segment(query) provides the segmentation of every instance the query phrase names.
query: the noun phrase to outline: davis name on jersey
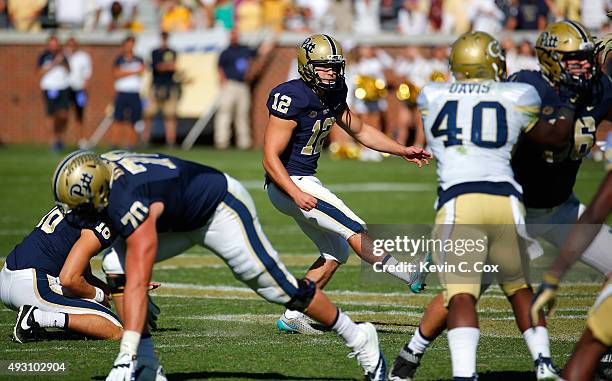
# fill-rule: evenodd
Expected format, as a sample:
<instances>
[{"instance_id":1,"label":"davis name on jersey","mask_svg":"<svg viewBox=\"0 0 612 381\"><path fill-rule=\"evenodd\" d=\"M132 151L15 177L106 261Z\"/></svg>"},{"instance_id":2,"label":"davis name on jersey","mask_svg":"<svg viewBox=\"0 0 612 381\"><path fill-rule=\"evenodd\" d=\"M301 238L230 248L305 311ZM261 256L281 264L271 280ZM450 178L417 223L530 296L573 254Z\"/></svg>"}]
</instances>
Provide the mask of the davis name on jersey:
<instances>
[{"instance_id":1,"label":"davis name on jersey","mask_svg":"<svg viewBox=\"0 0 612 381\"><path fill-rule=\"evenodd\" d=\"M566 201L572 193L578 171L583 157L589 153L595 141L595 132L599 123L606 118L612 106L612 82L607 75L602 75L594 79L590 94L581 97L575 113L576 117L575 126L568 149L556 154L527 139L521 138L512 159L512 165L518 182L522 185L524 192L524 202L527 207L538 208L551 208L559 205ZM514 74L510 77L511 81L530 84L536 89L542 101L539 117L552 123L556 119L559 108L559 97L555 90L546 80L540 72L523 70Z\"/></svg>"},{"instance_id":2,"label":"davis name on jersey","mask_svg":"<svg viewBox=\"0 0 612 381\"><path fill-rule=\"evenodd\" d=\"M73 213L64 214L57 205L47 213L28 236L11 251L6 260L7 267L11 270L18 270L30 268L34 268L52 276L58 276L73 246L81 236L81 229L87 229L92 230L103 248L110 246L116 235L105 219L90 222L80 219Z\"/></svg>"},{"instance_id":3,"label":"davis name on jersey","mask_svg":"<svg viewBox=\"0 0 612 381\"><path fill-rule=\"evenodd\" d=\"M475 82L430 83L423 88L417 100L418 106L423 116L423 123L427 140L437 161L437 173L440 187L438 206L442 206L446 201L460 194L474 192L505 195L515 195L520 198L522 191L521 187L514 179L514 175L509 164L513 147L517 141L521 131L527 131L535 125L541 101L535 89L531 86L522 84L497 82L491 80Z\"/></svg>"},{"instance_id":4,"label":"davis name on jersey","mask_svg":"<svg viewBox=\"0 0 612 381\"><path fill-rule=\"evenodd\" d=\"M181 232L194 230L205 225L227 193L227 180L224 174L213 168L161 154L144 154L121 151L113 151L100 156L113 167L113 173L109 196L108 215L113 226L122 237L128 237L148 217L150 204L158 201L164 203L164 209L156 224L158 233L174 231Z\"/></svg>"},{"instance_id":5,"label":"davis name on jersey","mask_svg":"<svg viewBox=\"0 0 612 381\"><path fill-rule=\"evenodd\" d=\"M337 118L341 116L347 106L346 101L348 90L345 83L340 91L329 91L320 96L315 93L301 78L280 84L272 90L267 102L267 106L270 114L282 119L297 121L297 125L293 132L289 143L280 158L290 176L307 176L316 174L317 163L325 140Z\"/></svg>"}]
</instances>

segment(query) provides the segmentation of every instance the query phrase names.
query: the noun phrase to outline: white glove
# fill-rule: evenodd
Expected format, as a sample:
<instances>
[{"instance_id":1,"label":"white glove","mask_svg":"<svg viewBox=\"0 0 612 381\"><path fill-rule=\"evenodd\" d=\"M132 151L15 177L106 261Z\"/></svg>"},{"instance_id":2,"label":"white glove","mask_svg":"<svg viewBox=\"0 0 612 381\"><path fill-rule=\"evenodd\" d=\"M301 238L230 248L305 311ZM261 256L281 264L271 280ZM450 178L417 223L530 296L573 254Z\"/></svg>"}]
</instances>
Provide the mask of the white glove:
<instances>
[{"instance_id":1,"label":"white glove","mask_svg":"<svg viewBox=\"0 0 612 381\"><path fill-rule=\"evenodd\" d=\"M113 367L107 377L105 381L131 381L135 380L136 360L136 356L125 352L120 352L115 361Z\"/></svg>"}]
</instances>

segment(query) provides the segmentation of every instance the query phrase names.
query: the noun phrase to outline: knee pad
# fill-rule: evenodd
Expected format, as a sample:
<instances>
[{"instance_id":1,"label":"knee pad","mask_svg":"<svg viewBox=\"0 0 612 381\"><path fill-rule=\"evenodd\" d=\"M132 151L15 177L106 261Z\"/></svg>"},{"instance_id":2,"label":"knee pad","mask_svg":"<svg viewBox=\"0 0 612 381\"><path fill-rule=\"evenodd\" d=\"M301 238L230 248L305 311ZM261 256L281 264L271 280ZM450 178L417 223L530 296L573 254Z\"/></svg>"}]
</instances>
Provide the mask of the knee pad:
<instances>
[{"instance_id":1,"label":"knee pad","mask_svg":"<svg viewBox=\"0 0 612 381\"><path fill-rule=\"evenodd\" d=\"M126 280L125 274L107 274L106 279L108 284L111 291L111 296L123 296Z\"/></svg>"},{"instance_id":2,"label":"knee pad","mask_svg":"<svg viewBox=\"0 0 612 381\"><path fill-rule=\"evenodd\" d=\"M309 280L309 279L304 278L298 280L298 290L296 294L292 297L290 301L285 304L285 307L291 310L296 310L301 312L305 311L314 297L317 287L315 282Z\"/></svg>"}]
</instances>

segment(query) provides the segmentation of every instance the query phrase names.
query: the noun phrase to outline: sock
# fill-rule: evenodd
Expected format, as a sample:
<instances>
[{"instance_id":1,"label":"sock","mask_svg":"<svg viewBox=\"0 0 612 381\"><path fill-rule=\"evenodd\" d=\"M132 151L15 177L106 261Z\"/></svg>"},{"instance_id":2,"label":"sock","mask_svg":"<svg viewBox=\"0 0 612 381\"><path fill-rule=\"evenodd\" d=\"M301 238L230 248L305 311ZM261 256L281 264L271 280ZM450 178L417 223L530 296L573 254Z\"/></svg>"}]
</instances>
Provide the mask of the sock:
<instances>
[{"instance_id":1,"label":"sock","mask_svg":"<svg viewBox=\"0 0 612 381\"><path fill-rule=\"evenodd\" d=\"M291 319L295 318L299 318L303 316L303 314L302 313L298 311L292 310L287 309L284 314L286 318Z\"/></svg>"},{"instance_id":2,"label":"sock","mask_svg":"<svg viewBox=\"0 0 612 381\"><path fill-rule=\"evenodd\" d=\"M351 348L356 348L363 344L366 338L364 333L359 329L358 325L351 320L348 316L339 310L338 311L338 315L335 322L331 328L340 335L345 341L347 346Z\"/></svg>"},{"instance_id":3,"label":"sock","mask_svg":"<svg viewBox=\"0 0 612 381\"><path fill-rule=\"evenodd\" d=\"M423 336L420 330L420 327L417 327L413 336L407 346L413 354L420 354L424 353L431 343L431 340Z\"/></svg>"},{"instance_id":4,"label":"sock","mask_svg":"<svg viewBox=\"0 0 612 381\"><path fill-rule=\"evenodd\" d=\"M39 308L33 311L34 319L41 327L45 328L49 327L62 328L67 328L68 322L68 315L65 313L42 311Z\"/></svg>"},{"instance_id":5,"label":"sock","mask_svg":"<svg viewBox=\"0 0 612 381\"><path fill-rule=\"evenodd\" d=\"M453 378L462 377L471 378L476 372L476 353L479 337L479 329L471 327L458 327L448 331L448 341L451 354Z\"/></svg>"},{"instance_id":6,"label":"sock","mask_svg":"<svg viewBox=\"0 0 612 381\"><path fill-rule=\"evenodd\" d=\"M548 331L546 327L536 326L538 327L527 329L523 334L524 338L534 361L537 360L540 354L544 357L551 357Z\"/></svg>"},{"instance_id":7,"label":"sock","mask_svg":"<svg viewBox=\"0 0 612 381\"><path fill-rule=\"evenodd\" d=\"M396 266L397 269L394 271L390 271L388 267L382 267L384 272L393 276L409 284L412 284L411 273L397 270L401 267L396 265L401 263L394 257L390 255L388 255L383 259L382 264L384 266Z\"/></svg>"}]
</instances>

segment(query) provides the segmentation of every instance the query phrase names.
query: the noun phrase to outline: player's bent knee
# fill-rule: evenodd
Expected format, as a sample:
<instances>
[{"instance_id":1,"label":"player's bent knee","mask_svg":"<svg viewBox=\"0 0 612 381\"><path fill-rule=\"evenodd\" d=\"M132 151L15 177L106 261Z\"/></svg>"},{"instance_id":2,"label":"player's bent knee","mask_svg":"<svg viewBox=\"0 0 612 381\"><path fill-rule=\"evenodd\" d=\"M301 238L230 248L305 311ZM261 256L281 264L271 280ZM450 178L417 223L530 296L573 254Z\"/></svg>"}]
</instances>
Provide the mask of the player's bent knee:
<instances>
[{"instance_id":1,"label":"player's bent knee","mask_svg":"<svg viewBox=\"0 0 612 381\"><path fill-rule=\"evenodd\" d=\"M285 304L288 309L297 311L304 312L310 304L315 295L317 287L315 282L313 282L306 278L298 280L298 290L296 294L292 297L290 301Z\"/></svg>"},{"instance_id":2,"label":"player's bent knee","mask_svg":"<svg viewBox=\"0 0 612 381\"><path fill-rule=\"evenodd\" d=\"M503 291L507 297L510 297L514 295L520 291L526 289L531 290L531 286L523 282L518 282L516 283L510 283L502 284L501 287Z\"/></svg>"}]
</instances>

